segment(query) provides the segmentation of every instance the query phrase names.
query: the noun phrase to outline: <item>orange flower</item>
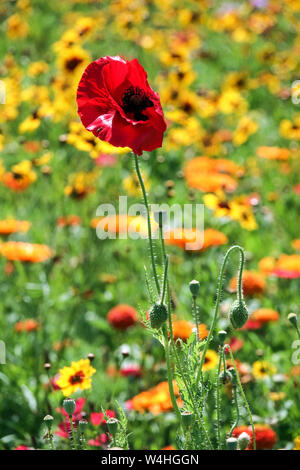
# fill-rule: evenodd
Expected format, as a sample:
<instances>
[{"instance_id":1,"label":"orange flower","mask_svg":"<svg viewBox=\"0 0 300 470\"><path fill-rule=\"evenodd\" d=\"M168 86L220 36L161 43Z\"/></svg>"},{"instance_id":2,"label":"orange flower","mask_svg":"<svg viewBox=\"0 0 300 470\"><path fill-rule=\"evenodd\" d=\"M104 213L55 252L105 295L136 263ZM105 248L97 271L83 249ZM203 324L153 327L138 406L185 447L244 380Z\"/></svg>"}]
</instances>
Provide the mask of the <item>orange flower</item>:
<instances>
[{"instance_id":1,"label":"orange flower","mask_svg":"<svg viewBox=\"0 0 300 470\"><path fill-rule=\"evenodd\" d=\"M261 158L262 158L270 160L279 160L284 161L289 159L291 153L289 149L270 146L262 146L257 148L257 155Z\"/></svg>"},{"instance_id":2,"label":"orange flower","mask_svg":"<svg viewBox=\"0 0 300 470\"><path fill-rule=\"evenodd\" d=\"M43 262L51 257L51 251L49 247L45 245L11 241L4 243L0 246L0 253L10 261L15 261L17 260L25 262Z\"/></svg>"},{"instance_id":3,"label":"orange flower","mask_svg":"<svg viewBox=\"0 0 300 470\"><path fill-rule=\"evenodd\" d=\"M262 324L265 324L271 322L276 322L279 318L280 317L278 312L272 309L264 308L259 308L261 309L256 310L251 317L252 320L257 321Z\"/></svg>"},{"instance_id":4,"label":"orange flower","mask_svg":"<svg viewBox=\"0 0 300 470\"><path fill-rule=\"evenodd\" d=\"M135 309L129 305L124 304L120 304L110 310L107 316L108 322L115 328L121 330L125 330L135 324L137 320L137 313Z\"/></svg>"},{"instance_id":5,"label":"orange flower","mask_svg":"<svg viewBox=\"0 0 300 470\"><path fill-rule=\"evenodd\" d=\"M263 257L258 264L259 268L259 269L262 273L267 275L272 273L274 269L275 265L275 258L273 257Z\"/></svg>"},{"instance_id":6,"label":"orange flower","mask_svg":"<svg viewBox=\"0 0 300 470\"><path fill-rule=\"evenodd\" d=\"M19 333L24 331L29 332L33 331L39 328L40 326L40 325L36 320L32 319L26 319L26 320L15 323L14 327L15 331Z\"/></svg>"},{"instance_id":7,"label":"orange flower","mask_svg":"<svg viewBox=\"0 0 300 470\"><path fill-rule=\"evenodd\" d=\"M203 234L198 230L194 228L188 229L179 228L175 228L168 231L164 232L165 241L167 245L173 245L187 251L197 251L195 252L203 251L213 246L221 245L226 244L228 240L225 234L214 229L206 229Z\"/></svg>"},{"instance_id":8,"label":"orange flower","mask_svg":"<svg viewBox=\"0 0 300 470\"><path fill-rule=\"evenodd\" d=\"M185 320L177 320L172 322L173 332L174 337L175 341L179 338L183 340L187 340L191 335L193 331L193 328L195 328L195 325ZM208 333L208 331L205 324L199 324L198 328L199 334L200 339L203 339L207 337Z\"/></svg>"},{"instance_id":9,"label":"orange flower","mask_svg":"<svg viewBox=\"0 0 300 470\"><path fill-rule=\"evenodd\" d=\"M276 442L277 438L275 432L268 425L260 424L256 424L255 427L255 432L256 446L257 450L268 449L272 449ZM252 438L253 434L250 425L249 427L244 425L245 426L239 426L235 428L233 432L233 436L237 438L241 433L245 432L251 437L250 444L248 449L253 449L253 442Z\"/></svg>"},{"instance_id":10,"label":"orange flower","mask_svg":"<svg viewBox=\"0 0 300 470\"><path fill-rule=\"evenodd\" d=\"M205 192L215 192L219 190L223 190L232 192L236 189L237 185L235 178L241 176L243 173L243 168L235 164L233 161L225 159L216 159L203 156L201 157L196 157L188 162L185 168L185 176L187 183L190 187L198 189Z\"/></svg>"},{"instance_id":11,"label":"orange flower","mask_svg":"<svg viewBox=\"0 0 300 470\"><path fill-rule=\"evenodd\" d=\"M79 216L73 215L69 215L65 217L59 217L56 222L58 227L75 226L76 226L81 224L81 219Z\"/></svg>"},{"instance_id":12,"label":"orange flower","mask_svg":"<svg viewBox=\"0 0 300 470\"><path fill-rule=\"evenodd\" d=\"M300 239L295 239L294 241L293 239L292 245L295 250L300 250Z\"/></svg>"},{"instance_id":13,"label":"orange flower","mask_svg":"<svg viewBox=\"0 0 300 470\"><path fill-rule=\"evenodd\" d=\"M158 384L154 387L137 395L130 400L129 404L131 408L141 413L148 411L154 414L157 414L171 410L173 408L169 391L168 382L166 381ZM176 397L179 397L179 389L175 381L173 381L174 391ZM180 397L177 401L179 406L183 405L182 404Z\"/></svg>"},{"instance_id":14,"label":"orange flower","mask_svg":"<svg viewBox=\"0 0 300 470\"><path fill-rule=\"evenodd\" d=\"M258 294L264 291L266 284L264 276L258 272L244 270L242 278L243 282L243 291L245 295L251 295ZM237 278L235 277L230 280L230 288L233 292L237 290Z\"/></svg>"},{"instance_id":15,"label":"orange flower","mask_svg":"<svg viewBox=\"0 0 300 470\"><path fill-rule=\"evenodd\" d=\"M8 219L4 220L0 220L0 234L5 235L7 235L18 232L18 231L23 232L27 232L31 226L30 222L26 221L18 221L14 219Z\"/></svg>"},{"instance_id":16,"label":"orange flower","mask_svg":"<svg viewBox=\"0 0 300 470\"><path fill-rule=\"evenodd\" d=\"M276 276L286 278L299 278L300 276L300 255L296 254L292 255L288 255L282 254L278 259L275 265L274 271L273 272Z\"/></svg>"}]
</instances>

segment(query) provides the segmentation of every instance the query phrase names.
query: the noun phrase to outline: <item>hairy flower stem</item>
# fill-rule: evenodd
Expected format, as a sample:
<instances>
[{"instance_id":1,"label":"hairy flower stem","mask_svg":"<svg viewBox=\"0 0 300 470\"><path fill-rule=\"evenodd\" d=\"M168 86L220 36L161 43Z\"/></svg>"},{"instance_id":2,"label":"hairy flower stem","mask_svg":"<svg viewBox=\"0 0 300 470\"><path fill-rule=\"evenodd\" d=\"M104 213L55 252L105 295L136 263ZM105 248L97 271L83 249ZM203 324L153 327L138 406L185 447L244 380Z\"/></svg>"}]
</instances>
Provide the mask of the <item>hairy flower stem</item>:
<instances>
[{"instance_id":1,"label":"hairy flower stem","mask_svg":"<svg viewBox=\"0 0 300 470\"><path fill-rule=\"evenodd\" d=\"M235 404L236 410L236 419L231 428L229 433L229 437L232 437L232 434L234 430L238 425L240 416L239 411L238 399L237 392L237 387L235 383L233 386L233 400Z\"/></svg>"},{"instance_id":2,"label":"hairy flower stem","mask_svg":"<svg viewBox=\"0 0 300 470\"><path fill-rule=\"evenodd\" d=\"M197 386L199 385L200 378L202 378L202 370L206 354L216 326L218 312L221 298L223 283L224 274L227 261L229 257L233 250L237 249L240 253L240 262L238 276L238 290L237 294L238 296L238 300L242 300L243 297L242 292L242 276L245 258L244 251L240 246L234 245L227 251L223 260L220 272L218 284L217 297L212 323L210 329L203 351L201 358L200 363L198 370L196 382Z\"/></svg>"},{"instance_id":3,"label":"hairy flower stem","mask_svg":"<svg viewBox=\"0 0 300 470\"><path fill-rule=\"evenodd\" d=\"M196 342L199 342L200 338L199 337L199 322L197 309L196 296L193 296L192 299L192 304L193 314L195 321L196 328L196 332L195 339L196 337Z\"/></svg>"},{"instance_id":4,"label":"hairy flower stem","mask_svg":"<svg viewBox=\"0 0 300 470\"><path fill-rule=\"evenodd\" d=\"M165 348L166 359L167 365L167 373L169 389L171 400L174 410L179 421L181 424L181 416L176 399L174 391L171 364L169 347L168 332L166 325L163 325L162 329L163 329Z\"/></svg>"},{"instance_id":5,"label":"hairy flower stem","mask_svg":"<svg viewBox=\"0 0 300 470\"><path fill-rule=\"evenodd\" d=\"M237 382L240 392L245 404L248 414L251 425L253 437L252 436L253 444L253 449L256 450L256 446L255 431L254 425L250 408L243 389L240 379L239 375L234 358L232 351L229 345L228 344L224 346L223 351L225 350L225 349L229 351L230 355L236 375L236 378Z\"/></svg>"},{"instance_id":6,"label":"hairy flower stem","mask_svg":"<svg viewBox=\"0 0 300 470\"><path fill-rule=\"evenodd\" d=\"M217 371L216 388L216 410L217 418L216 416L217 422L217 447L219 451L221 448L221 429L220 416L221 412L220 405L220 376L221 367L223 352L223 350L221 350L219 355L219 359Z\"/></svg>"},{"instance_id":7,"label":"hairy flower stem","mask_svg":"<svg viewBox=\"0 0 300 470\"><path fill-rule=\"evenodd\" d=\"M139 162L138 157L134 152L135 166L136 171L142 191L145 207L146 205L147 218L148 232L149 244L151 260L152 267L155 283L158 295L160 295L160 286L158 278L155 260L152 235L150 213L148 200L146 191L139 165Z\"/></svg>"},{"instance_id":8,"label":"hairy flower stem","mask_svg":"<svg viewBox=\"0 0 300 470\"><path fill-rule=\"evenodd\" d=\"M69 418L70 419L71 431L70 436L71 446L73 450L77 449L77 445L75 433L73 424L72 415L70 415Z\"/></svg>"}]
</instances>

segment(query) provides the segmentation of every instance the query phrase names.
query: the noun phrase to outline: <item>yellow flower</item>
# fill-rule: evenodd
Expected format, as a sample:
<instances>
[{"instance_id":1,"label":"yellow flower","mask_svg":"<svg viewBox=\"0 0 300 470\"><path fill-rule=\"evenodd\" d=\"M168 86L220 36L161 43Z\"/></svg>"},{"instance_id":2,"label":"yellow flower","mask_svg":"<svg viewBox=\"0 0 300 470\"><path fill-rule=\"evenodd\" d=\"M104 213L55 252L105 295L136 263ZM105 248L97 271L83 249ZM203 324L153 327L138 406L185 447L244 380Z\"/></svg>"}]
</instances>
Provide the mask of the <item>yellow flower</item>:
<instances>
[{"instance_id":1,"label":"yellow flower","mask_svg":"<svg viewBox=\"0 0 300 470\"><path fill-rule=\"evenodd\" d=\"M82 359L78 361L71 363L71 366L66 366L59 370L59 379L57 380L57 384L61 389L64 395L65 396L69 396L78 390L78 389L82 390L91 389L91 377L96 371L90 364L90 359Z\"/></svg>"},{"instance_id":2,"label":"yellow flower","mask_svg":"<svg viewBox=\"0 0 300 470\"><path fill-rule=\"evenodd\" d=\"M300 435L298 436L294 439L295 445L294 450L300 450Z\"/></svg>"},{"instance_id":3,"label":"yellow flower","mask_svg":"<svg viewBox=\"0 0 300 470\"><path fill-rule=\"evenodd\" d=\"M252 370L253 376L258 379L263 379L275 374L277 370L275 366L271 364L264 360L260 361L257 361L253 363Z\"/></svg>"},{"instance_id":4,"label":"yellow flower","mask_svg":"<svg viewBox=\"0 0 300 470\"><path fill-rule=\"evenodd\" d=\"M247 141L249 136L254 133L258 130L258 126L256 122L251 119L247 116L243 116L240 120L236 129L233 134L233 143L237 146L239 146L243 144Z\"/></svg>"},{"instance_id":5,"label":"yellow flower","mask_svg":"<svg viewBox=\"0 0 300 470\"><path fill-rule=\"evenodd\" d=\"M129 195L134 196L139 196L141 193L139 182L136 174L131 174L123 180L122 185L123 187ZM149 187L150 187L147 177L143 174L143 178L145 185L146 190L149 191Z\"/></svg>"},{"instance_id":6,"label":"yellow flower","mask_svg":"<svg viewBox=\"0 0 300 470\"><path fill-rule=\"evenodd\" d=\"M18 129L21 134L28 132L32 132L36 130L39 126L41 121L40 122L40 118L37 115L37 113L35 113L29 116L21 123L20 124Z\"/></svg>"},{"instance_id":7,"label":"yellow flower","mask_svg":"<svg viewBox=\"0 0 300 470\"><path fill-rule=\"evenodd\" d=\"M219 359L219 357L217 353L213 350L208 349L206 353L204 362L203 367L203 371L207 371L213 369L217 366Z\"/></svg>"},{"instance_id":8,"label":"yellow flower","mask_svg":"<svg viewBox=\"0 0 300 470\"><path fill-rule=\"evenodd\" d=\"M21 16L17 13L11 16L10 16L7 22L7 36L12 39L16 39L23 38L27 35L29 28L27 22L23 20Z\"/></svg>"},{"instance_id":9,"label":"yellow flower","mask_svg":"<svg viewBox=\"0 0 300 470\"><path fill-rule=\"evenodd\" d=\"M242 96L236 89L227 89L220 95L219 102L218 106L220 111L224 114L228 114L235 113L240 114L244 113L247 109L247 102Z\"/></svg>"},{"instance_id":10,"label":"yellow flower","mask_svg":"<svg viewBox=\"0 0 300 470\"><path fill-rule=\"evenodd\" d=\"M36 76L46 72L47 71L49 67L47 63L44 61L36 61L38 62L33 62L29 65L28 70L28 75L31 77L36 77Z\"/></svg>"}]
</instances>

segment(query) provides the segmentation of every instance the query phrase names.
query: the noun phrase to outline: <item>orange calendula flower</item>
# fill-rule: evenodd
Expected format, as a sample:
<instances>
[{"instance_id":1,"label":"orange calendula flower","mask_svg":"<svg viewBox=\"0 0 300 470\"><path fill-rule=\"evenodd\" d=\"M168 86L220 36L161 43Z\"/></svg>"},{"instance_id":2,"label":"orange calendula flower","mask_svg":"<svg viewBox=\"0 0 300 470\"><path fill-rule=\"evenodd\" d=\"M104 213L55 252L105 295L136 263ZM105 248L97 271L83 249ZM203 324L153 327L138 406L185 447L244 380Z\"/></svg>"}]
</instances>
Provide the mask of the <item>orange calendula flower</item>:
<instances>
[{"instance_id":1,"label":"orange calendula flower","mask_svg":"<svg viewBox=\"0 0 300 470\"><path fill-rule=\"evenodd\" d=\"M120 214L118 215L111 215L100 218L96 218L92 219L91 223L91 227L96 229L98 234L106 233L114 234L135 233L139 233L143 237L148 237L148 230L147 219L142 216L129 216L126 214ZM158 224L154 219L152 214L150 217L151 223L151 227L153 232L158 229Z\"/></svg>"},{"instance_id":2,"label":"orange calendula flower","mask_svg":"<svg viewBox=\"0 0 300 470\"><path fill-rule=\"evenodd\" d=\"M51 251L49 247L45 245L39 244L34 244L23 242L10 241L3 243L0 247L0 254L8 259L8 260L12 261L33 262L31 263L39 262L43 262L51 257Z\"/></svg>"},{"instance_id":3,"label":"orange calendula flower","mask_svg":"<svg viewBox=\"0 0 300 470\"><path fill-rule=\"evenodd\" d=\"M300 276L300 255L296 254L292 255L288 255L282 254L278 259L276 262L275 267L273 272L276 276L284 278L299 278Z\"/></svg>"},{"instance_id":4,"label":"orange calendula flower","mask_svg":"<svg viewBox=\"0 0 300 470\"><path fill-rule=\"evenodd\" d=\"M275 265L276 261L274 257L269 256L261 259L258 264L259 268L259 269L262 273L267 275L272 273L275 267Z\"/></svg>"},{"instance_id":5,"label":"orange calendula flower","mask_svg":"<svg viewBox=\"0 0 300 470\"><path fill-rule=\"evenodd\" d=\"M258 294L263 292L266 286L266 282L264 277L261 273L254 271L250 271L244 270L242 278L243 284L243 291L245 295L251 295ZM237 287L237 278L235 277L230 280L230 290L236 291Z\"/></svg>"},{"instance_id":6,"label":"orange calendula flower","mask_svg":"<svg viewBox=\"0 0 300 470\"><path fill-rule=\"evenodd\" d=\"M65 217L59 217L56 222L57 226L62 228L68 226L77 226L81 224L81 220L80 216L73 215L69 215Z\"/></svg>"},{"instance_id":7,"label":"orange calendula flower","mask_svg":"<svg viewBox=\"0 0 300 470\"><path fill-rule=\"evenodd\" d=\"M195 228L190 229L176 228L169 231L165 231L164 234L165 241L167 245L173 245L178 247L186 251L197 251L195 252L204 251L211 247L226 244L228 240L225 234L214 229L206 229L203 233Z\"/></svg>"},{"instance_id":8,"label":"orange calendula flower","mask_svg":"<svg viewBox=\"0 0 300 470\"><path fill-rule=\"evenodd\" d=\"M159 414L170 410L173 408L170 395L169 390L168 382L166 381L158 384L154 387L146 391L142 392L134 397L129 401L129 407L141 413L148 411L154 414ZM175 381L173 381L174 392L176 397L179 397L179 390L179 389ZM180 407L182 404L181 399L178 398L177 402Z\"/></svg>"},{"instance_id":9,"label":"orange calendula flower","mask_svg":"<svg viewBox=\"0 0 300 470\"><path fill-rule=\"evenodd\" d=\"M293 239L292 245L295 250L300 250L300 239L295 239L294 241Z\"/></svg>"},{"instance_id":10,"label":"orange calendula flower","mask_svg":"<svg viewBox=\"0 0 300 470\"><path fill-rule=\"evenodd\" d=\"M172 322L172 323L174 339L176 340L179 338L183 340L187 340L191 335L193 332L193 328L195 328L195 324L192 324L191 322L184 320L176 320ZM208 334L208 331L205 324L199 324L198 327L199 334L199 338L202 339L206 338Z\"/></svg>"},{"instance_id":11,"label":"orange calendula flower","mask_svg":"<svg viewBox=\"0 0 300 470\"><path fill-rule=\"evenodd\" d=\"M30 222L26 221L20 221L13 219L8 219L4 220L0 220L0 234L5 235L7 235L18 232L22 232L24 233L28 231L31 225Z\"/></svg>"},{"instance_id":12,"label":"orange calendula flower","mask_svg":"<svg viewBox=\"0 0 300 470\"><path fill-rule=\"evenodd\" d=\"M261 158L267 159L270 160L280 160L284 161L289 159L291 153L289 149L285 148L281 148L273 146L262 146L257 148L257 155Z\"/></svg>"},{"instance_id":13,"label":"orange calendula flower","mask_svg":"<svg viewBox=\"0 0 300 470\"><path fill-rule=\"evenodd\" d=\"M78 390L86 390L91 388L91 377L96 371L91 365L89 359L82 359L78 361L71 363L71 366L66 366L59 370L59 377L56 382L62 391L65 396L69 396Z\"/></svg>"},{"instance_id":14,"label":"orange calendula flower","mask_svg":"<svg viewBox=\"0 0 300 470\"><path fill-rule=\"evenodd\" d=\"M15 323L14 327L15 331L19 333L24 331L29 332L33 331L39 328L40 326L39 322L33 319L26 319L26 320Z\"/></svg>"},{"instance_id":15,"label":"orange calendula flower","mask_svg":"<svg viewBox=\"0 0 300 470\"><path fill-rule=\"evenodd\" d=\"M28 186L29 186L36 181L37 177L36 173L32 169L32 162L28 160L24 160L24 161L12 167L12 171L8 172L5 172L1 179L2 183L9 188L14 191L19 192L26 190Z\"/></svg>"},{"instance_id":16,"label":"orange calendula flower","mask_svg":"<svg viewBox=\"0 0 300 470\"><path fill-rule=\"evenodd\" d=\"M265 324L271 322L277 322L280 317L278 312L272 309L266 308L260 308L253 313L251 317L251 320L257 321L262 324Z\"/></svg>"}]
</instances>

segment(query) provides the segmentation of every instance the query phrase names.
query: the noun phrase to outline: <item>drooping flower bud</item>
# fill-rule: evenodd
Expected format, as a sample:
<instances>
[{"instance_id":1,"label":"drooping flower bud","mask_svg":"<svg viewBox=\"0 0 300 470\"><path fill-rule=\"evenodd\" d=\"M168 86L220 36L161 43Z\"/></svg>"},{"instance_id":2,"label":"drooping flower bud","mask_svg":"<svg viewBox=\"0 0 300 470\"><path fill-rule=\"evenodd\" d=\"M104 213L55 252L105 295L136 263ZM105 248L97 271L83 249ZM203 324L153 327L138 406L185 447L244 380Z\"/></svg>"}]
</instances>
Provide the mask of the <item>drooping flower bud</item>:
<instances>
[{"instance_id":1,"label":"drooping flower bud","mask_svg":"<svg viewBox=\"0 0 300 470\"><path fill-rule=\"evenodd\" d=\"M239 441L235 438L233 437L226 439L226 446L228 450L237 450L238 442Z\"/></svg>"},{"instance_id":2,"label":"drooping flower bud","mask_svg":"<svg viewBox=\"0 0 300 470\"><path fill-rule=\"evenodd\" d=\"M288 319L292 325L296 328L298 327L298 321L297 314L295 313L290 313L287 318L288 318Z\"/></svg>"},{"instance_id":3,"label":"drooping flower bud","mask_svg":"<svg viewBox=\"0 0 300 470\"><path fill-rule=\"evenodd\" d=\"M250 435L245 432L243 432L239 435L238 440L238 445L240 450L245 450L248 446L250 442Z\"/></svg>"},{"instance_id":4,"label":"drooping flower bud","mask_svg":"<svg viewBox=\"0 0 300 470\"><path fill-rule=\"evenodd\" d=\"M220 330L217 334L218 340L221 346L222 345L223 345L225 341L227 334L228 333L224 330Z\"/></svg>"},{"instance_id":5,"label":"drooping flower bud","mask_svg":"<svg viewBox=\"0 0 300 470\"><path fill-rule=\"evenodd\" d=\"M194 419L194 415L192 412L188 411L184 411L182 412L181 413L182 423L184 427L184 428L188 428L193 425Z\"/></svg>"},{"instance_id":6,"label":"drooping flower bud","mask_svg":"<svg viewBox=\"0 0 300 470\"><path fill-rule=\"evenodd\" d=\"M149 314L149 316L151 328L158 329L162 326L167 319L168 311L167 313L167 308L165 304L155 303L151 308Z\"/></svg>"},{"instance_id":7,"label":"drooping flower bud","mask_svg":"<svg viewBox=\"0 0 300 470\"><path fill-rule=\"evenodd\" d=\"M66 413L70 416L72 416L75 410L75 406L76 406L75 400L71 399L72 398L68 398L63 401L63 407Z\"/></svg>"},{"instance_id":8,"label":"drooping flower bud","mask_svg":"<svg viewBox=\"0 0 300 470\"><path fill-rule=\"evenodd\" d=\"M50 432L51 429L53 420L54 420L53 416L49 415L46 415L43 420L47 427Z\"/></svg>"},{"instance_id":9,"label":"drooping flower bud","mask_svg":"<svg viewBox=\"0 0 300 470\"><path fill-rule=\"evenodd\" d=\"M190 291L193 297L197 297L199 293L200 289L200 283L196 280L192 280L189 284Z\"/></svg>"},{"instance_id":10,"label":"drooping flower bud","mask_svg":"<svg viewBox=\"0 0 300 470\"><path fill-rule=\"evenodd\" d=\"M228 370L224 371L222 371L219 375L219 380L224 384L225 384L232 381L232 377L233 379L231 372Z\"/></svg>"},{"instance_id":11,"label":"drooping flower bud","mask_svg":"<svg viewBox=\"0 0 300 470\"><path fill-rule=\"evenodd\" d=\"M247 322L248 318L248 310L246 305L244 301L242 300L237 300L233 302L233 303L230 310L229 317L231 323L234 328L240 328Z\"/></svg>"}]
</instances>

